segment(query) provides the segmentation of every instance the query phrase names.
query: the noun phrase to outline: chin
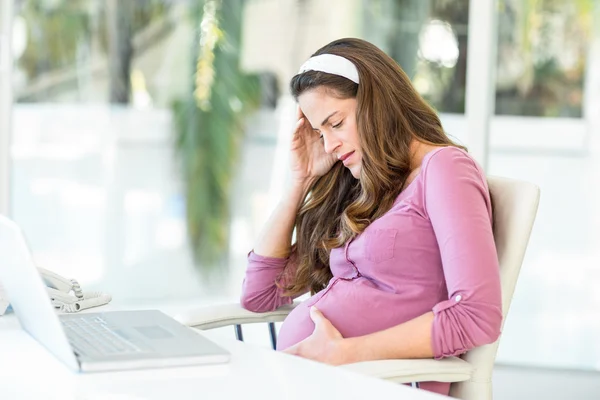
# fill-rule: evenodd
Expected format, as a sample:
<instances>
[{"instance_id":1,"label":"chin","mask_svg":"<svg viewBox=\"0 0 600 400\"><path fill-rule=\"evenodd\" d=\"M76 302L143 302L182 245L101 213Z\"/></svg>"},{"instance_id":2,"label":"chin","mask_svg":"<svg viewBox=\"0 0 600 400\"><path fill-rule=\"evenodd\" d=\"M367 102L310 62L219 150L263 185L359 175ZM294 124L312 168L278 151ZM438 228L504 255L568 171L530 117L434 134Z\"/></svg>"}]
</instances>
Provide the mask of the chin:
<instances>
[{"instance_id":1,"label":"chin","mask_svg":"<svg viewBox=\"0 0 600 400\"><path fill-rule=\"evenodd\" d=\"M361 170L360 166L355 166L350 168L350 171L352 175L355 179L360 179L360 174Z\"/></svg>"}]
</instances>

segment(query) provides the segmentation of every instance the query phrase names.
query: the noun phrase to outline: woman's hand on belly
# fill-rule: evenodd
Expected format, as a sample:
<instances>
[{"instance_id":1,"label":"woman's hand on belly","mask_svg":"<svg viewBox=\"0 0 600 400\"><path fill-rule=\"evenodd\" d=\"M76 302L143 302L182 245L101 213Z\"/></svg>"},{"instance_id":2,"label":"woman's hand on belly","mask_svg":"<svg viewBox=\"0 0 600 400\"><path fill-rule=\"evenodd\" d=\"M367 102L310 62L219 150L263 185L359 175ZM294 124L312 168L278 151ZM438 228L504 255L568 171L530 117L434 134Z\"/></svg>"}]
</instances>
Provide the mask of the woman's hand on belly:
<instances>
[{"instance_id":1,"label":"woman's hand on belly","mask_svg":"<svg viewBox=\"0 0 600 400\"><path fill-rule=\"evenodd\" d=\"M315 329L311 335L305 339L283 351L283 352L320 362L332 365L340 365L354 362L350 359L352 354L347 345L347 340L343 338L341 334L325 316L314 306L310 308L310 316L315 325Z\"/></svg>"}]
</instances>

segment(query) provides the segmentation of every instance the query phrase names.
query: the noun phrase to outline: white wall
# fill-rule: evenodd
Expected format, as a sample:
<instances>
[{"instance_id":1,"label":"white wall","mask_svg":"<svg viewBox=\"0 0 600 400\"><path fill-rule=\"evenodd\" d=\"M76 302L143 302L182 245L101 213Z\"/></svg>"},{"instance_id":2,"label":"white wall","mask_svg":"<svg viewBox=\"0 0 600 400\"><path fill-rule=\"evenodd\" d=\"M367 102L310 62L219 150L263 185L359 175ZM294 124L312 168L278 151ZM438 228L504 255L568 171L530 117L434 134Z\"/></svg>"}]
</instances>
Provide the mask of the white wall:
<instances>
[{"instance_id":1,"label":"white wall","mask_svg":"<svg viewBox=\"0 0 600 400\"><path fill-rule=\"evenodd\" d=\"M0 1L0 213L4 214L8 214L9 210L9 200L10 168L9 149L11 126L12 86L11 76L12 58L11 42L12 24L12 0Z\"/></svg>"}]
</instances>

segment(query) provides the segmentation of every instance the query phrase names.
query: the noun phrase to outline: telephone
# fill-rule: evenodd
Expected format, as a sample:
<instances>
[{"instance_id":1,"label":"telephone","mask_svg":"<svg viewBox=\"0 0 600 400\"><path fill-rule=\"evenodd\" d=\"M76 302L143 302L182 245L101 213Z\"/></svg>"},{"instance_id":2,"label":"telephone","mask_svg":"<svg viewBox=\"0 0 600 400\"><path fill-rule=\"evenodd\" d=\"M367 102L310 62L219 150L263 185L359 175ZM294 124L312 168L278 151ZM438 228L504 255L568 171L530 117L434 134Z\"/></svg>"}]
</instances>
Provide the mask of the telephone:
<instances>
[{"instance_id":1,"label":"telephone","mask_svg":"<svg viewBox=\"0 0 600 400\"><path fill-rule=\"evenodd\" d=\"M93 307L101 306L109 303L112 299L111 295L100 292L83 292L77 280L73 279L68 279L48 270L38 267L39 274L47 287L46 288L52 304L55 308L67 313L73 313ZM4 314L8 308L10 304L0 284L0 316Z\"/></svg>"}]
</instances>

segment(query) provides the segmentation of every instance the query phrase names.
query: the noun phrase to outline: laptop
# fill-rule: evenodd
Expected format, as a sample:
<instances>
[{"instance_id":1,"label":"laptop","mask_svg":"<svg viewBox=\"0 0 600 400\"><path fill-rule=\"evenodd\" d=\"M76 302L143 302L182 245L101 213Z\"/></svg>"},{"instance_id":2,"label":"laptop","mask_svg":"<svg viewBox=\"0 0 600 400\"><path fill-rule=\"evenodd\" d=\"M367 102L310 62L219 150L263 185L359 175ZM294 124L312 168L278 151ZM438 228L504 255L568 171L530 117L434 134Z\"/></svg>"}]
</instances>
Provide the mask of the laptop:
<instances>
[{"instance_id":1,"label":"laptop","mask_svg":"<svg viewBox=\"0 0 600 400\"><path fill-rule=\"evenodd\" d=\"M81 372L92 372L227 363L230 359L230 354L216 344L157 310L119 311L58 315L52 305L33 260L23 234L17 224L0 214L0 278L14 311L24 330L71 369Z\"/></svg>"}]
</instances>

